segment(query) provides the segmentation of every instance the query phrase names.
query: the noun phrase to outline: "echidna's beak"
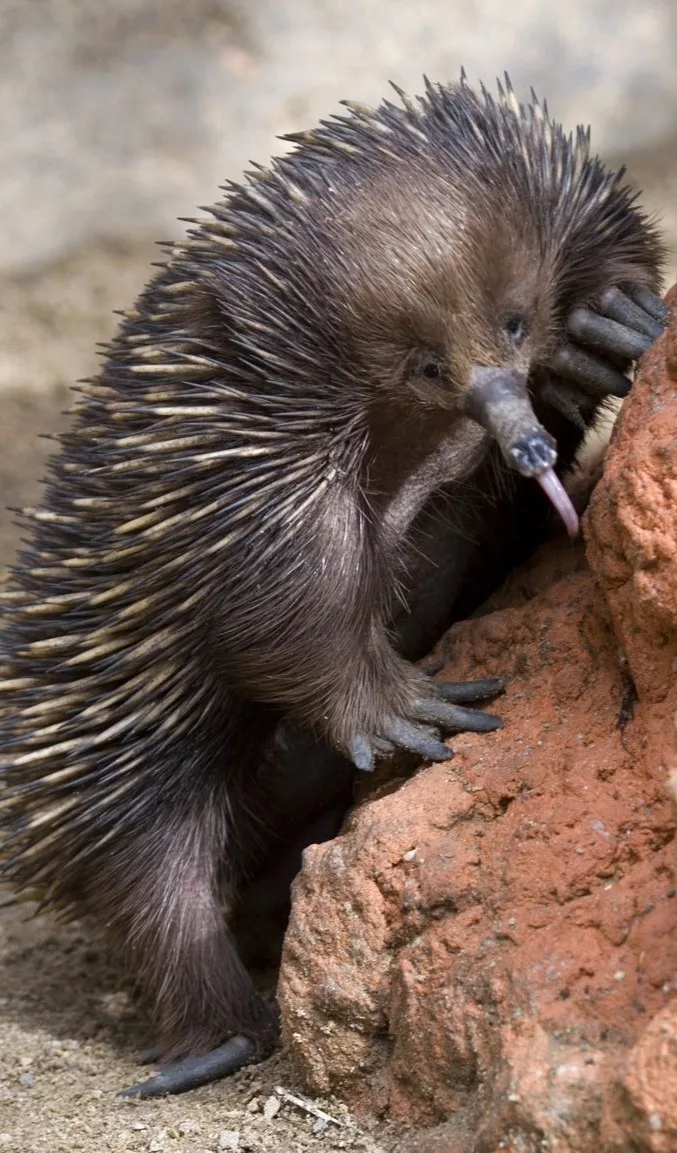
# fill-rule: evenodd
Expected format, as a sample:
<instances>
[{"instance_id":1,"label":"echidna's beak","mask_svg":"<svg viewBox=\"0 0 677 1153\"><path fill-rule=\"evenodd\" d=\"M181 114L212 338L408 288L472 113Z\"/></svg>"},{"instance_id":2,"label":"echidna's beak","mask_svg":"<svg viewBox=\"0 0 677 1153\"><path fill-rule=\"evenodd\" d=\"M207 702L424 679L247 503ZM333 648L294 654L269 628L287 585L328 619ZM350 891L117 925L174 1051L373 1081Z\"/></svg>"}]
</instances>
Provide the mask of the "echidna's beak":
<instances>
[{"instance_id":1,"label":"echidna's beak","mask_svg":"<svg viewBox=\"0 0 677 1153\"><path fill-rule=\"evenodd\" d=\"M481 424L498 443L508 464L522 475L536 479L560 516L570 536L575 537L579 530L579 519L569 497L554 470L557 457L556 442L537 420L528 393L526 376L516 371L492 367L476 366L472 369L469 386L464 397L464 413Z\"/></svg>"}]
</instances>

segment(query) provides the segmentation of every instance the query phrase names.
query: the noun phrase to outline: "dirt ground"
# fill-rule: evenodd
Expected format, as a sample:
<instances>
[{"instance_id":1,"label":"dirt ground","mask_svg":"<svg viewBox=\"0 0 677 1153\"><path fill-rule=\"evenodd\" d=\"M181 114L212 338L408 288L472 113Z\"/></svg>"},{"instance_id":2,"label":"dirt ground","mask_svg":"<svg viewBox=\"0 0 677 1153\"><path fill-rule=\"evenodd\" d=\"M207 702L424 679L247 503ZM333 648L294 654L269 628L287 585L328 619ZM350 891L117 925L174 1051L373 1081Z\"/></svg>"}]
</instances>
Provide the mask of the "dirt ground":
<instances>
[{"instance_id":1,"label":"dirt ground","mask_svg":"<svg viewBox=\"0 0 677 1153\"><path fill-rule=\"evenodd\" d=\"M352 1149L375 1153L413 1148L410 1136L382 1125L359 1127L336 1101L319 1103L338 1123L326 1123L276 1093L276 1087L298 1091L283 1054L227 1080L181 1097L142 1104L121 1100L116 1091L140 1077L134 1056L147 1041L118 969L93 932L84 925L59 926L48 917L32 918L28 908L5 903L0 891L0 1153L99 1153L103 1150L196 1153L231 1149L285 1153L315 1149ZM103 248L75 256L33 276L0 282L0 569L11 562L19 535L4 507L30 504L38 498L46 458L53 445L39 436L64 425L63 409L69 404L68 385L96 369L95 345L113 331L112 309L130 306L158 250ZM650 156L638 160L634 173L648 190L647 204L661 209L672 246L667 282L674 280L674 239L677 234L675 162Z\"/></svg>"}]
</instances>

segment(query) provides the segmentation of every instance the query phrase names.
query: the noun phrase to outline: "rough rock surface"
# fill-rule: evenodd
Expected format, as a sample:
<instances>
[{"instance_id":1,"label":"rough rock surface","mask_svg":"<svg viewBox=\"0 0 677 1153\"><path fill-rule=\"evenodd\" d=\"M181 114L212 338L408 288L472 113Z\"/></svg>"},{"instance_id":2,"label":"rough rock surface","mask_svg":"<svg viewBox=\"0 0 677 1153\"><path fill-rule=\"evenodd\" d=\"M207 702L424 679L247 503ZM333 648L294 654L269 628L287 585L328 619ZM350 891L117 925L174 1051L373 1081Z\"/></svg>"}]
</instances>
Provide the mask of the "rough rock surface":
<instances>
[{"instance_id":1,"label":"rough rock surface","mask_svg":"<svg viewBox=\"0 0 677 1153\"><path fill-rule=\"evenodd\" d=\"M673 791L677 774L677 386L664 367L677 368L677 325L647 357L623 413L586 521L590 568L582 545L552 544L511 580L486 616L456 626L443 642L447 678L505 673L511 682L500 706L506 728L490 737L467 734L454 739L455 759L382 786L376 797L355 810L341 838L308 850L296 888L279 989L286 1045L306 1086L339 1094L360 1110L387 1111L401 1119L438 1125L412 1148L462 1153L495 1150L649 1150L660 1153L677 1148L677 958Z\"/></svg>"}]
</instances>

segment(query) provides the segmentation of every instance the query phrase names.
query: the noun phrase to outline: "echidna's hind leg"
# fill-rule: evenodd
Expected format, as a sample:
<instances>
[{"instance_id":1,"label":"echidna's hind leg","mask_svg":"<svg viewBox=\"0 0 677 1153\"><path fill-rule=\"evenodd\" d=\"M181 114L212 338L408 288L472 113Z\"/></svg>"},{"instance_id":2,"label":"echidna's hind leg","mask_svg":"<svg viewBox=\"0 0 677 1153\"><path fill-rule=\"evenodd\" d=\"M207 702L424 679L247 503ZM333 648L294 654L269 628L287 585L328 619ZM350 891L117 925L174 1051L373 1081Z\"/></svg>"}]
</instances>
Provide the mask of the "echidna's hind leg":
<instances>
[{"instance_id":1,"label":"echidna's hind leg","mask_svg":"<svg viewBox=\"0 0 677 1153\"><path fill-rule=\"evenodd\" d=\"M152 795L139 796L134 818L102 859L93 863L88 877L86 901L115 938L125 945L133 973L150 1008L162 1045L162 1062L168 1066L155 1080L134 1087L127 1093L149 1096L189 1089L266 1055L274 1045L278 1034L276 1011L256 990L239 957L224 917L242 873L242 856L248 839L241 826L248 824L248 814L239 812L237 783L205 764L204 749L199 750L194 746L177 750L175 766L163 765ZM237 825L237 840L233 840L233 823Z\"/></svg>"}]
</instances>

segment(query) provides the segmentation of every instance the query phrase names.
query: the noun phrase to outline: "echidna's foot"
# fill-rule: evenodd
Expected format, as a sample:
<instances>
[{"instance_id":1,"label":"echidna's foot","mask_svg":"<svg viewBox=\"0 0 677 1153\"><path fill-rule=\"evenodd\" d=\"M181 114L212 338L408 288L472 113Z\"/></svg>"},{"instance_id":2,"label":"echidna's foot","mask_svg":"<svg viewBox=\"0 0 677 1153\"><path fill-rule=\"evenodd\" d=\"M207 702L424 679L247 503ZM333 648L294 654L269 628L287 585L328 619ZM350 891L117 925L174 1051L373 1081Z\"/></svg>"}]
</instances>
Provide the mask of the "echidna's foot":
<instances>
[{"instance_id":1,"label":"echidna's foot","mask_svg":"<svg viewBox=\"0 0 677 1153\"><path fill-rule=\"evenodd\" d=\"M438 730L458 732L462 731L491 732L504 726L501 718L482 711L462 707L458 702L484 700L504 692L505 683L502 679L493 678L474 682L430 682L430 695L414 701L408 718L392 717L385 722L380 732L369 736L360 733L350 744L349 753L356 767L363 771L372 771L377 758L390 756L398 749L404 749L433 762L441 762L451 759L454 751L439 739Z\"/></svg>"},{"instance_id":2,"label":"echidna's foot","mask_svg":"<svg viewBox=\"0 0 677 1153\"><path fill-rule=\"evenodd\" d=\"M576 390L580 389L588 396L602 397L606 395L624 397L632 386L623 372L647 350L662 333L671 313L660 299L647 289L637 284L626 284L623 290L612 286L603 293L596 311L586 308L574 308L567 320L567 330L574 343L566 343L558 349L549 363L549 367L574 387L561 389L554 383L548 391L554 394L548 398L570 418L578 409Z\"/></svg>"},{"instance_id":3,"label":"echidna's foot","mask_svg":"<svg viewBox=\"0 0 677 1153\"><path fill-rule=\"evenodd\" d=\"M235 1035L219 1047L203 1055L184 1058L168 1066L146 1081L136 1083L121 1092L120 1096L147 1098L183 1093L224 1077L251 1063L263 1059L267 1054L255 1040L246 1035ZM156 1050L150 1050L143 1056L147 1059Z\"/></svg>"}]
</instances>

